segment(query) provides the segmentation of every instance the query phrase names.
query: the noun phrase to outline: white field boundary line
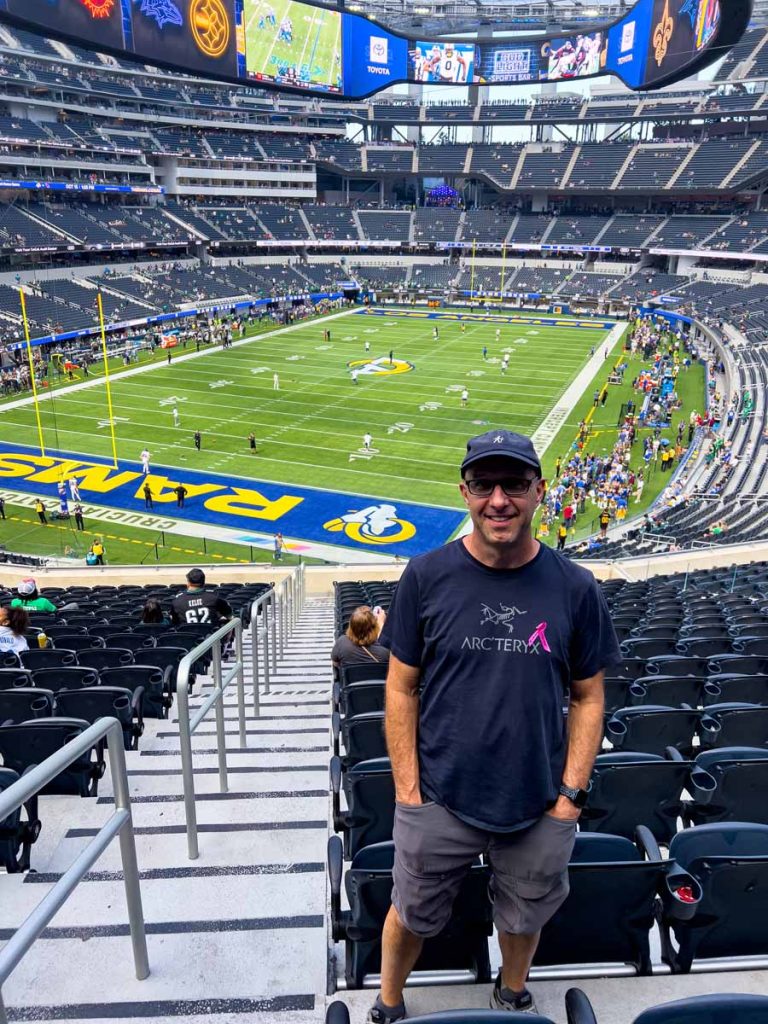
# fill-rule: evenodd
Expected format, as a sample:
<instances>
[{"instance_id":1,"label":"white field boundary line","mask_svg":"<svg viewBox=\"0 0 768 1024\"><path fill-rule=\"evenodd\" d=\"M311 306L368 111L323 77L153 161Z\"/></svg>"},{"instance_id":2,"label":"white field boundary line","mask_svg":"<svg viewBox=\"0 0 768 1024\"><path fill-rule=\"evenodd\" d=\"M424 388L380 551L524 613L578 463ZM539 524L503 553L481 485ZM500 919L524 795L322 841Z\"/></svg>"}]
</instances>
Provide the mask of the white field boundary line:
<instances>
[{"instance_id":1,"label":"white field boundary line","mask_svg":"<svg viewBox=\"0 0 768 1024\"><path fill-rule=\"evenodd\" d=\"M176 520L147 512L132 512L81 502L84 517L91 532L94 532L92 524L97 523L105 529L122 526L150 531L155 534L163 532L177 537L212 540L244 547L249 546L267 551L274 551L274 534L255 531L230 529L200 522ZM391 563L392 556L327 544L289 537L283 539L289 554L320 559L337 564L374 563ZM0 488L0 495L9 504L33 509L38 496L6 488ZM255 567L266 566L271 563L253 563ZM77 531L72 527L73 536L77 537ZM154 562L148 561L147 566L154 566Z\"/></svg>"},{"instance_id":2,"label":"white field boundary line","mask_svg":"<svg viewBox=\"0 0 768 1024\"><path fill-rule=\"evenodd\" d=\"M105 376L101 376L64 388L38 394L38 402L46 401L105 384ZM232 342L232 348L253 344L265 338L290 333L308 326L308 322L302 321L289 326ZM146 365L110 373L110 383L143 374L167 366L167 362L161 360ZM199 358L210 357L223 351L219 345L207 350L191 352L181 355L175 355L172 360L172 365ZM0 405L0 415L6 411L34 404L34 396L30 396ZM355 313L353 309L327 315L311 321L313 323L324 323Z\"/></svg>"},{"instance_id":3,"label":"white field boundary line","mask_svg":"<svg viewBox=\"0 0 768 1024\"><path fill-rule=\"evenodd\" d=\"M544 455L565 423L588 386L599 371L608 361L605 357L605 348L610 354L623 336L628 324L620 323L614 326L603 340L596 347L595 353L562 394L555 405L532 435L532 440L540 458ZM468 515L465 521L452 538L464 536L472 532L471 520Z\"/></svg>"}]
</instances>

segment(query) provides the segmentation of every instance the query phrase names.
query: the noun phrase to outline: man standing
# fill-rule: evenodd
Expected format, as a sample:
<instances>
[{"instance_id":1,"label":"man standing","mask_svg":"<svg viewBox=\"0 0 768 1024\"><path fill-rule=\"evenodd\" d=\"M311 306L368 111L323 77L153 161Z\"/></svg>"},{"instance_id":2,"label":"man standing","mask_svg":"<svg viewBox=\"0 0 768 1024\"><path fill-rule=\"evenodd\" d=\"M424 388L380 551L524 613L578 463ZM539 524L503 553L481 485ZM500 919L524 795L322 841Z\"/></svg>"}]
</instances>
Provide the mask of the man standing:
<instances>
[{"instance_id":1,"label":"man standing","mask_svg":"<svg viewBox=\"0 0 768 1024\"><path fill-rule=\"evenodd\" d=\"M487 361L487 357L488 351L487 346L484 345L482 351L482 356L484 361Z\"/></svg>"},{"instance_id":2,"label":"man standing","mask_svg":"<svg viewBox=\"0 0 768 1024\"><path fill-rule=\"evenodd\" d=\"M5 508L5 499L0 496L0 517L4 520L6 519Z\"/></svg>"},{"instance_id":3,"label":"man standing","mask_svg":"<svg viewBox=\"0 0 768 1024\"><path fill-rule=\"evenodd\" d=\"M196 430L194 434L194 442L196 450L201 451L201 434L199 430Z\"/></svg>"},{"instance_id":4,"label":"man standing","mask_svg":"<svg viewBox=\"0 0 768 1024\"><path fill-rule=\"evenodd\" d=\"M279 391L280 387L279 376L276 371L273 375L273 390Z\"/></svg>"},{"instance_id":5,"label":"man standing","mask_svg":"<svg viewBox=\"0 0 768 1024\"><path fill-rule=\"evenodd\" d=\"M255 435L252 431L248 437L249 447L252 453L256 454L256 439Z\"/></svg>"},{"instance_id":6,"label":"man standing","mask_svg":"<svg viewBox=\"0 0 768 1024\"><path fill-rule=\"evenodd\" d=\"M184 508L185 498L188 492L183 484L179 483L174 489L176 495L177 501L177 508Z\"/></svg>"},{"instance_id":7,"label":"man standing","mask_svg":"<svg viewBox=\"0 0 768 1024\"><path fill-rule=\"evenodd\" d=\"M175 405L172 410L173 420L173 424L176 429L180 426L180 418L178 409Z\"/></svg>"},{"instance_id":8,"label":"man standing","mask_svg":"<svg viewBox=\"0 0 768 1024\"><path fill-rule=\"evenodd\" d=\"M145 502L145 509L149 510L153 508L153 495L150 486L148 482L146 482L143 488L143 494Z\"/></svg>"},{"instance_id":9,"label":"man standing","mask_svg":"<svg viewBox=\"0 0 768 1024\"><path fill-rule=\"evenodd\" d=\"M369 353L370 351L370 342L367 338L364 342L364 349L365 353Z\"/></svg>"},{"instance_id":10,"label":"man standing","mask_svg":"<svg viewBox=\"0 0 768 1024\"><path fill-rule=\"evenodd\" d=\"M186 590L174 598L171 609L171 619L174 624L213 624L217 626L232 617L232 607L215 591L205 591L206 576L200 568L193 568L186 574L187 585Z\"/></svg>"},{"instance_id":11,"label":"man standing","mask_svg":"<svg viewBox=\"0 0 768 1024\"><path fill-rule=\"evenodd\" d=\"M148 449L144 448L140 454L140 458L142 465L142 471L145 476L150 473L150 461L151 455Z\"/></svg>"},{"instance_id":12,"label":"man standing","mask_svg":"<svg viewBox=\"0 0 768 1024\"><path fill-rule=\"evenodd\" d=\"M353 384L357 385L358 383L358 371L356 368L351 371L351 379Z\"/></svg>"},{"instance_id":13,"label":"man standing","mask_svg":"<svg viewBox=\"0 0 768 1024\"><path fill-rule=\"evenodd\" d=\"M366 451L370 451L372 443L373 438L370 432L366 432L363 437L363 446Z\"/></svg>"},{"instance_id":14,"label":"man standing","mask_svg":"<svg viewBox=\"0 0 768 1024\"><path fill-rule=\"evenodd\" d=\"M41 524L47 525L47 520L45 506L42 500L38 498L35 503L34 509L38 515Z\"/></svg>"},{"instance_id":15,"label":"man standing","mask_svg":"<svg viewBox=\"0 0 768 1024\"><path fill-rule=\"evenodd\" d=\"M77 503L73 509L75 520L76 529L79 531L84 531L84 520L82 507L80 503Z\"/></svg>"},{"instance_id":16,"label":"man standing","mask_svg":"<svg viewBox=\"0 0 768 1024\"><path fill-rule=\"evenodd\" d=\"M74 476L69 479L69 485L71 500L78 503L81 499L78 482Z\"/></svg>"},{"instance_id":17,"label":"man standing","mask_svg":"<svg viewBox=\"0 0 768 1024\"><path fill-rule=\"evenodd\" d=\"M466 407L468 403L469 395L468 389L464 388L461 393L461 406Z\"/></svg>"},{"instance_id":18,"label":"man standing","mask_svg":"<svg viewBox=\"0 0 768 1024\"><path fill-rule=\"evenodd\" d=\"M167 364L169 365L171 364L172 356L172 351L170 347L168 347L167 350Z\"/></svg>"},{"instance_id":19,"label":"man standing","mask_svg":"<svg viewBox=\"0 0 768 1024\"><path fill-rule=\"evenodd\" d=\"M389 362L390 366L394 366L394 356L393 349L390 349L389 354Z\"/></svg>"},{"instance_id":20,"label":"man standing","mask_svg":"<svg viewBox=\"0 0 768 1024\"><path fill-rule=\"evenodd\" d=\"M100 537L96 537L91 547L91 551L96 560L96 564L104 566L105 562L105 549L103 541Z\"/></svg>"},{"instance_id":21,"label":"man standing","mask_svg":"<svg viewBox=\"0 0 768 1024\"><path fill-rule=\"evenodd\" d=\"M621 659L605 601L592 574L534 539L530 524L545 492L539 459L529 437L497 429L469 440L459 487L473 523L472 533L407 563L380 641L392 651L386 687L386 733L396 792L394 887L382 942L381 992L368 1016L372 1024L388 1024L406 1017L401 993L426 937L437 935L447 923L460 882L480 853L488 855L493 872L494 912L503 961L490 1002L493 1008L533 1012L535 1008L525 983L542 929L568 895L568 866L580 810L603 732L603 676L605 667ZM562 704L569 693L568 729L563 725Z\"/></svg>"},{"instance_id":22,"label":"man standing","mask_svg":"<svg viewBox=\"0 0 768 1024\"><path fill-rule=\"evenodd\" d=\"M278 531L274 536L274 555L275 561L281 561L284 547L284 541L282 533Z\"/></svg>"}]
</instances>

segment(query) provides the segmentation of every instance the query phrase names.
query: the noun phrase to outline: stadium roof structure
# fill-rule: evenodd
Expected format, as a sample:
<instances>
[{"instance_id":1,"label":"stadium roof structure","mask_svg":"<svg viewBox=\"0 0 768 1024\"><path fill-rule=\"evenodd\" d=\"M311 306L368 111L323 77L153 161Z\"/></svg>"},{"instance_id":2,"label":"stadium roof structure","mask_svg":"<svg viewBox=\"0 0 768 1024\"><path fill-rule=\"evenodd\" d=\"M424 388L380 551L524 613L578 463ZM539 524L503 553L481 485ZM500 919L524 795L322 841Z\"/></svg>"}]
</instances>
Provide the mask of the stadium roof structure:
<instances>
[{"instance_id":1,"label":"stadium roof structure","mask_svg":"<svg viewBox=\"0 0 768 1024\"><path fill-rule=\"evenodd\" d=\"M541 31L556 32L617 20L635 5L623 0L498 0L391 0L340 0L344 9L369 17L396 31L413 36L425 33L436 37L459 34L474 35L492 32L496 35ZM754 0L752 19L754 25L768 24L768 0Z\"/></svg>"}]
</instances>

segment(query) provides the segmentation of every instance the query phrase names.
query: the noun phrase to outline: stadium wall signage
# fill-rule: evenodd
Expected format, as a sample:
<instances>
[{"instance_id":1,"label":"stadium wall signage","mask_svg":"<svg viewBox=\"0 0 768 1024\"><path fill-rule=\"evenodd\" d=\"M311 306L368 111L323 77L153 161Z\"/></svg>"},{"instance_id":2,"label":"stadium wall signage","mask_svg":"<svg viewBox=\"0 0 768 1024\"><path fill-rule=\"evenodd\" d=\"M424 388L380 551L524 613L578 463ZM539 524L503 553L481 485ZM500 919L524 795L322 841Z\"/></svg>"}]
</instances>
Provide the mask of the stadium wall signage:
<instances>
[{"instance_id":1,"label":"stadium wall signage","mask_svg":"<svg viewBox=\"0 0 768 1024\"><path fill-rule=\"evenodd\" d=\"M366 97L401 81L451 85L568 81L612 74L633 89L654 89L690 76L719 58L738 42L749 24L752 0L640 0L616 22L587 26L577 34L552 38L515 36L508 41L475 42L407 38L363 16L296 0L93 0L0 0L0 19L78 44L89 44L105 52L216 79L353 98Z\"/></svg>"},{"instance_id":2,"label":"stadium wall signage","mask_svg":"<svg viewBox=\"0 0 768 1024\"><path fill-rule=\"evenodd\" d=\"M145 510L143 487L149 482L156 510L167 505L167 514L175 519L247 531L281 532L291 538L408 557L423 553L448 540L466 517L461 510L401 502L208 472L157 466L145 477L138 463L120 459L115 469L111 460L50 449L44 457L33 447L0 442L0 485L58 503L57 484L75 477L84 500L103 506L133 512ZM175 488L181 482L188 489L184 507L177 509Z\"/></svg>"}]
</instances>

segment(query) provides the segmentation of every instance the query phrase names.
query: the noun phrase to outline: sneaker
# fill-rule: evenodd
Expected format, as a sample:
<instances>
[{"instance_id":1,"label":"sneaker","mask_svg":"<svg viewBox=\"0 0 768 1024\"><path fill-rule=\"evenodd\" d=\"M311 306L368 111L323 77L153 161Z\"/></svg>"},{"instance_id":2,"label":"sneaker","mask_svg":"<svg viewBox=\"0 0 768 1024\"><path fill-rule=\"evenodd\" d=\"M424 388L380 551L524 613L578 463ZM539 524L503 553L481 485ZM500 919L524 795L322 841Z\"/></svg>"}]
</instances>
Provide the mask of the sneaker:
<instances>
[{"instance_id":1,"label":"sneaker","mask_svg":"<svg viewBox=\"0 0 768 1024\"><path fill-rule=\"evenodd\" d=\"M395 1007L389 1007L382 1003L379 995L374 1004L367 1013L366 1024L392 1024L407 1018L405 1004L401 1001L399 1005Z\"/></svg>"},{"instance_id":2,"label":"sneaker","mask_svg":"<svg viewBox=\"0 0 768 1024\"><path fill-rule=\"evenodd\" d=\"M538 1014L533 997L529 990L525 989L520 993L516 993L508 988L502 986L501 971L499 971L490 1000L490 1008L499 1010L514 1011L519 1013Z\"/></svg>"}]
</instances>

